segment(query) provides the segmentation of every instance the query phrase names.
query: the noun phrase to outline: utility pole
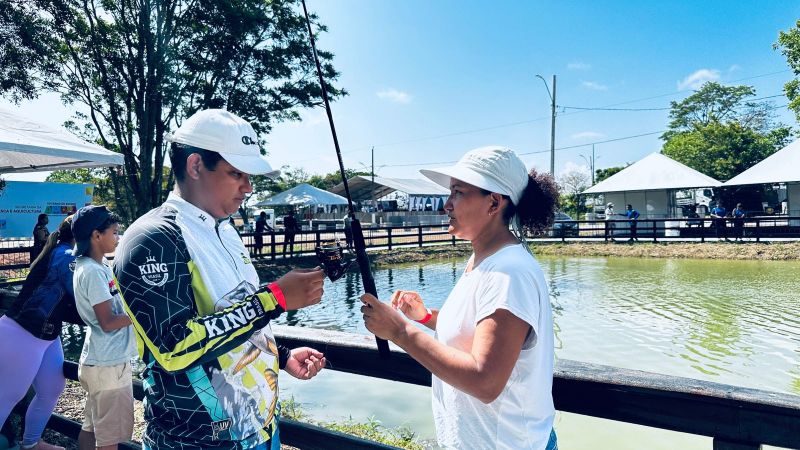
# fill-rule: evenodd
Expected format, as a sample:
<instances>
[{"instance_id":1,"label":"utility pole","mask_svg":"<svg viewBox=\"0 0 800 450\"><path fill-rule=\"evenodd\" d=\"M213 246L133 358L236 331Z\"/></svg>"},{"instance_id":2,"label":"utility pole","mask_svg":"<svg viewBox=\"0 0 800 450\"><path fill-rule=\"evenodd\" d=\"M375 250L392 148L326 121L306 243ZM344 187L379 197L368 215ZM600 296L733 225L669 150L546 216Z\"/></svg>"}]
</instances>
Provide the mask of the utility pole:
<instances>
[{"instance_id":1,"label":"utility pole","mask_svg":"<svg viewBox=\"0 0 800 450\"><path fill-rule=\"evenodd\" d=\"M375 175L374 158L374 145L371 149L371 193L373 206L377 212L377 206L375 196L375 184L374 179Z\"/></svg>"},{"instance_id":2,"label":"utility pole","mask_svg":"<svg viewBox=\"0 0 800 450\"><path fill-rule=\"evenodd\" d=\"M551 176L554 176L555 142L555 132L556 110L556 74L553 75L552 82L553 89L551 93L546 81L540 74L535 75L542 80L546 88L551 101L551 143L550 172Z\"/></svg>"}]
</instances>

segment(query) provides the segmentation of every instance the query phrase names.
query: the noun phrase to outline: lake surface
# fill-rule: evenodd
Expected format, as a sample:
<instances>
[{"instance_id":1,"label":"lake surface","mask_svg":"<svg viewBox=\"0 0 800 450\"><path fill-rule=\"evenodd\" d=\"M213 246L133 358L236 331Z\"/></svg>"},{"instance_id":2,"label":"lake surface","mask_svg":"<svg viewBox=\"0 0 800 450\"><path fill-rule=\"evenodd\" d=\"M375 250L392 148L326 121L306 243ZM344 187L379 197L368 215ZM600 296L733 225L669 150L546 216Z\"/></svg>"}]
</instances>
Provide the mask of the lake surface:
<instances>
[{"instance_id":1,"label":"lake surface","mask_svg":"<svg viewBox=\"0 0 800 450\"><path fill-rule=\"evenodd\" d=\"M800 302L800 262L787 262L543 257L538 259L549 281L555 322L556 357L712 381L722 383L800 395L800 320L797 313ZM281 377L283 397L293 396L313 417L321 420L376 419L388 426L407 425L428 441L434 436L430 407L430 389L329 371L325 371L312 381L301 382L286 376ZM711 439L568 414L558 413L556 425L562 449L710 449ZM319 305L282 316L276 323L368 334L361 321L359 296L362 291L359 274L351 273L335 283L326 282L324 298ZM407 265L374 271L379 297L385 299L398 288L418 290L431 308L440 306L466 265L464 260ZM82 335L77 328L63 338L68 353L79 352Z\"/></svg>"}]
</instances>

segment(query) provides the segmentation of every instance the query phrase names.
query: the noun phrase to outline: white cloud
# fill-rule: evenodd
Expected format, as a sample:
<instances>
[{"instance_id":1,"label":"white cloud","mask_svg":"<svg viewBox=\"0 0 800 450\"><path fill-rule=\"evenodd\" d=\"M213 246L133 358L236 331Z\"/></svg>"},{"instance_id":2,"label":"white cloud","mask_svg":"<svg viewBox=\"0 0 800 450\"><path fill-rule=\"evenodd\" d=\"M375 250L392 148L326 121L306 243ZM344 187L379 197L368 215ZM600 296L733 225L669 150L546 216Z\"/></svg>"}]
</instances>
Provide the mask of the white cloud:
<instances>
[{"instance_id":1,"label":"white cloud","mask_svg":"<svg viewBox=\"0 0 800 450\"><path fill-rule=\"evenodd\" d=\"M585 131L570 135L570 139L577 140L584 140L604 138L605 135L597 132L589 131Z\"/></svg>"},{"instance_id":2,"label":"white cloud","mask_svg":"<svg viewBox=\"0 0 800 450\"><path fill-rule=\"evenodd\" d=\"M676 84L679 91L685 90L689 88L694 90L698 89L707 82L720 80L720 72L715 69L700 69L691 74L681 81Z\"/></svg>"},{"instance_id":3,"label":"white cloud","mask_svg":"<svg viewBox=\"0 0 800 450\"><path fill-rule=\"evenodd\" d=\"M741 68L742 67L737 64L734 64L730 66L728 70L728 73L731 73L739 71Z\"/></svg>"},{"instance_id":4,"label":"white cloud","mask_svg":"<svg viewBox=\"0 0 800 450\"><path fill-rule=\"evenodd\" d=\"M405 104L410 103L412 97L408 93L396 90L396 89L391 88L379 91L375 94L380 98L396 103L400 103Z\"/></svg>"},{"instance_id":5,"label":"white cloud","mask_svg":"<svg viewBox=\"0 0 800 450\"><path fill-rule=\"evenodd\" d=\"M570 70L580 70L585 71L591 69L591 65L587 63L576 61L568 64L567 67Z\"/></svg>"},{"instance_id":6,"label":"white cloud","mask_svg":"<svg viewBox=\"0 0 800 450\"><path fill-rule=\"evenodd\" d=\"M592 90L601 91L605 91L609 88L607 86L593 81L582 81L581 84L583 87Z\"/></svg>"}]
</instances>

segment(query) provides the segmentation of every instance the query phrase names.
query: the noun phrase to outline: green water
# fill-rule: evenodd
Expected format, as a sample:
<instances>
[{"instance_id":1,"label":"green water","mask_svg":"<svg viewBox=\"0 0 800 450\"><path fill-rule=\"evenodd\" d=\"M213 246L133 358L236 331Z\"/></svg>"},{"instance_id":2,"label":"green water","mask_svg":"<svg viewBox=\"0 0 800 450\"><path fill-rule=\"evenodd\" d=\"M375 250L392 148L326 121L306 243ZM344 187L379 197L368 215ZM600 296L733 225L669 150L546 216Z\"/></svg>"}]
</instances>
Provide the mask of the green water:
<instances>
[{"instance_id":1,"label":"green water","mask_svg":"<svg viewBox=\"0 0 800 450\"><path fill-rule=\"evenodd\" d=\"M544 257L539 259L549 281L553 306L557 357L800 395L800 320L797 313L800 302L800 262L786 262ZM409 425L422 439L431 440L434 434L430 409L430 389L330 371L325 371L313 380L303 383L286 376L281 377L282 397L293 396L315 419L330 420L375 418L388 426ZM573 415L558 413L556 424L561 449L710 449L711 439ZM361 286L358 274L349 274L334 284L326 283L326 293L319 305L283 316L277 323L331 329L367 334L359 313ZM379 297L386 299L395 288L418 289L432 308L441 305L466 264L462 260L409 265L374 271ZM73 328L63 335L68 354L79 354L82 332Z\"/></svg>"}]
</instances>

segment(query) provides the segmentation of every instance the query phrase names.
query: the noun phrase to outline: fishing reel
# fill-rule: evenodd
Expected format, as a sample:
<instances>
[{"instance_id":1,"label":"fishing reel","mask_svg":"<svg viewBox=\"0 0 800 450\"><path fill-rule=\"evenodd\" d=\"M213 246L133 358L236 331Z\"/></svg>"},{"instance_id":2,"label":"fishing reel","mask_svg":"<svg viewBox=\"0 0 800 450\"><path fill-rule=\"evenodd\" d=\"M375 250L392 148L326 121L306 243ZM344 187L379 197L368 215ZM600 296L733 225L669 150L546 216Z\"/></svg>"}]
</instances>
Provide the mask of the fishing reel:
<instances>
[{"instance_id":1,"label":"fishing reel","mask_svg":"<svg viewBox=\"0 0 800 450\"><path fill-rule=\"evenodd\" d=\"M337 280L345 274L353 262L353 259L349 252L346 252L337 239L326 241L316 247L316 253L326 275L332 282Z\"/></svg>"}]
</instances>

